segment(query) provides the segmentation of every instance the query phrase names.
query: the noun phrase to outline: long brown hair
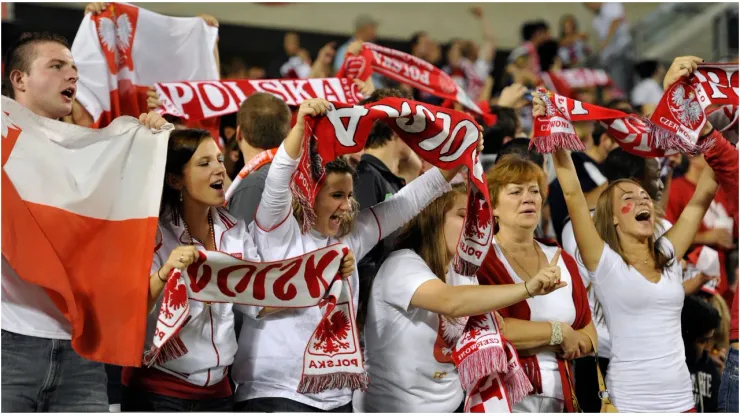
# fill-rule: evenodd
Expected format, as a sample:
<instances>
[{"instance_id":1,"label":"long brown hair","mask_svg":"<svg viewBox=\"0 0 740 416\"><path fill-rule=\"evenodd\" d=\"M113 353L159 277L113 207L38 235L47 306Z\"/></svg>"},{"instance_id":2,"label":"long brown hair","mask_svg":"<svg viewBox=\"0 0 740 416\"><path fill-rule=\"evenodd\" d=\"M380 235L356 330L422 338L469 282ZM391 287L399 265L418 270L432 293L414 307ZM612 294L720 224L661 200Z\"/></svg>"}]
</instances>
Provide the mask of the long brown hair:
<instances>
[{"instance_id":1,"label":"long brown hair","mask_svg":"<svg viewBox=\"0 0 740 416\"><path fill-rule=\"evenodd\" d=\"M447 247L444 229L446 214L454 207L456 196L465 195L467 191L466 184L459 184L452 187L452 191L446 193L433 201L408 223L404 226L396 240L395 250L410 249L417 253L426 263L432 271L440 280L445 281L447 268L452 258L447 252ZM363 328L366 316L369 298L375 275L364 285L361 283L357 320L358 324Z\"/></svg>"},{"instance_id":2,"label":"long brown hair","mask_svg":"<svg viewBox=\"0 0 740 416\"><path fill-rule=\"evenodd\" d=\"M617 188L621 189L619 185L627 183L633 184L639 187L639 184L629 179L621 179L611 183L603 192L598 199L594 216L594 222L596 230L603 241L613 250L629 265L629 261L625 256L620 243L616 227L613 221L614 214L613 210L614 196ZM653 255L656 264L656 268L662 271L673 264L674 256L664 253L655 243L655 234L658 222L656 221L653 227L653 233L648 239L649 250ZM655 218L658 218L659 212L654 209Z\"/></svg>"}]
</instances>

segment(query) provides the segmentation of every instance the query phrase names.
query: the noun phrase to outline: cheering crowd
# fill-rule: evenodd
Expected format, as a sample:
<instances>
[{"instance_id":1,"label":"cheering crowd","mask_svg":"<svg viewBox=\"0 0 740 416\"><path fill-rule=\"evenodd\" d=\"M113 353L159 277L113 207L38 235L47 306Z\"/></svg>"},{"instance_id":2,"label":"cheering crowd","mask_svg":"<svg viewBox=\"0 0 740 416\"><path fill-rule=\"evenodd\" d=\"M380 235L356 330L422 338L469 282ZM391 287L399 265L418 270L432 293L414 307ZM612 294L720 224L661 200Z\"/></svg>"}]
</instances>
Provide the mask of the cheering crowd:
<instances>
[{"instance_id":1,"label":"cheering crowd","mask_svg":"<svg viewBox=\"0 0 740 416\"><path fill-rule=\"evenodd\" d=\"M206 15L188 20L203 45L210 66L193 62L193 72L215 69L217 89L242 88L235 107L211 117L184 104L188 83L203 79L154 79L150 85L118 84L117 98L133 93L135 105L90 106L90 90L107 80L88 80L83 55L98 53L110 40L101 34L96 46L46 33L25 33L3 56L2 412L205 411L284 412L738 412L738 150L737 65L706 64L700 57L677 57L665 68L656 61L635 62L621 4L586 3L598 28L600 70L581 67L592 54L574 16L563 16L557 42L544 21L523 23L522 44L510 53L500 77L494 77L495 37L480 8L471 9L482 30L481 40L454 39L444 48L424 32L414 33L406 53L373 44L377 23L369 16L358 17L355 36L339 47L328 43L312 60L296 33L287 33L278 59L265 70L233 60L221 66L217 41L218 21ZM28 111L30 123L56 123L63 131L107 133L122 116L137 116L141 138L161 141L161 196L148 276L126 274L126 278L146 283L146 315L126 317L141 324L139 365L92 359L74 341L80 335L59 295L33 282L17 268L18 251L6 188L27 194L5 174L9 156L35 130L28 128L11 140L18 112ZM84 22L99 25L119 4L91 3ZM286 79L323 83L324 94L290 92ZM243 80L277 79L272 89L245 91ZM117 52L112 62L137 59L137 44L129 55ZM328 97L326 87L335 81L345 92ZM94 325L96 311L85 311L85 325ZM716 67L727 71L726 84L717 79ZM207 90L193 88L200 100L208 101ZM135 290L122 282L121 297ZM73 293L78 300L95 294Z\"/></svg>"}]
</instances>

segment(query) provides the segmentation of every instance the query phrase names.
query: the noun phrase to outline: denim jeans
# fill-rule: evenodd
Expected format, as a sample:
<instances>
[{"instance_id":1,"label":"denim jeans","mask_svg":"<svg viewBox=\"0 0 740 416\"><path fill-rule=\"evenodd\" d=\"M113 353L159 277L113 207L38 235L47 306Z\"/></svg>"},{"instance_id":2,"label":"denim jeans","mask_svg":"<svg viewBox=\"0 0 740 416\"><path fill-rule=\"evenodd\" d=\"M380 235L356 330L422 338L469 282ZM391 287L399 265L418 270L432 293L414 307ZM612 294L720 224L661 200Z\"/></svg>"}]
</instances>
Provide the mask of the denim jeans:
<instances>
[{"instance_id":1,"label":"denim jeans","mask_svg":"<svg viewBox=\"0 0 740 416\"><path fill-rule=\"evenodd\" d=\"M106 390L107 378L103 364L87 360L79 356L73 349L69 340L56 340L22 335L2 330L1 355L2 359L1 370L2 389L1 412L109 412L108 399Z\"/></svg>"},{"instance_id":2,"label":"denim jeans","mask_svg":"<svg viewBox=\"0 0 740 416\"><path fill-rule=\"evenodd\" d=\"M232 412L234 408L233 395L225 398L193 400L172 397L130 388L124 386L123 391L121 407L121 412Z\"/></svg>"},{"instance_id":3,"label":"denim jeans","mask_svg":"<svg viewBox=\"0 0 740 416\"><path fill-rule=\"evenodd\" d=\"M237 402L234 411L243 412L278 413L292 412L311 413L316 412L339 413L353 413L352 402L342 406L326 411L292 400L283 398L266 397Z\"/></svg>"},{"instance_id":4,"label":"denim jeans","mask_svg":"<svg viewBox=\"0 0 740 416\"><path fill-rule=\"evenodd\" d=\"M718 401L718 410L721 412L734 413L738 413L738 350L734 348L730 348L726 360L724 372L722 376Z\"/></svg>"}]
</instances>

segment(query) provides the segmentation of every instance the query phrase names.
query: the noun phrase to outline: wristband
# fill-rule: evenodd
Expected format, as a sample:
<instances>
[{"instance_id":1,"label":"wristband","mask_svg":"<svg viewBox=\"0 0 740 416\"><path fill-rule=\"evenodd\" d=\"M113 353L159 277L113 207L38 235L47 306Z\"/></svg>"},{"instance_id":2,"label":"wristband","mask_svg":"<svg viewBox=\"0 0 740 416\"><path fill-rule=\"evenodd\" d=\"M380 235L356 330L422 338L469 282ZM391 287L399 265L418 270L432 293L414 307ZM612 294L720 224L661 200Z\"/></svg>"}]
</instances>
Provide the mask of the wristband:
<instances>
[{"instance_id":1,"label":"wristband","mask_svg":"<svg viewBox=\"0 0 740 416\"><path fill-rule=\"evenodd\" d=\"M560 322L551 322L552 330L551 337L549 345L560 345L563 341L562 327Z\"/></svg>"},{"instance_id":2,"label":"wristband","mask_svg":"<svg viewBox=\"0 0 740 416\"><path fill-rule=\"evenodd\" d=\"M527 285L526 287L526 283L525 281L524 286L526 291L529 297L531 298L535 297L529 292Z\"/></svg>"},{"instance_id":3,"label":"wristband","mask_svg":"<svg viewBox=\"0 0 740 416\"><path fill-rule=\"evenodd\" d=\"M157 272L157 276L161 282L166 283L167 283L168 280L166 279L162 279L160 275L161 267Z\"/></svg>"}]
</instances>

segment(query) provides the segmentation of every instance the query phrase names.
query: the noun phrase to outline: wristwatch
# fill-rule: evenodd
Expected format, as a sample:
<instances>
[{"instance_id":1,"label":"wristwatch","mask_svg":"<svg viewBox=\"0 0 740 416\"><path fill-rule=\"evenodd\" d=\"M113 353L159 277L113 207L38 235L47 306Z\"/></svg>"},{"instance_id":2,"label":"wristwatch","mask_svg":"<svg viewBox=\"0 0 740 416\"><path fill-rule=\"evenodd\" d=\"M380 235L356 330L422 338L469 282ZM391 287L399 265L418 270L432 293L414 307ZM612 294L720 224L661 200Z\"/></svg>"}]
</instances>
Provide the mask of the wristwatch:
<instances>
[{"instance_id":1,"label":"wristwatch","mask_svg":"<svg viewBox=\"0 0 740 416\"><path fill-rule=\"evenodd\" d=\"M552 330L551 337L549 345L560 345L563 341L562 327L560 322L550 322L551 324Z\"/></svg>"}]
</instances>

